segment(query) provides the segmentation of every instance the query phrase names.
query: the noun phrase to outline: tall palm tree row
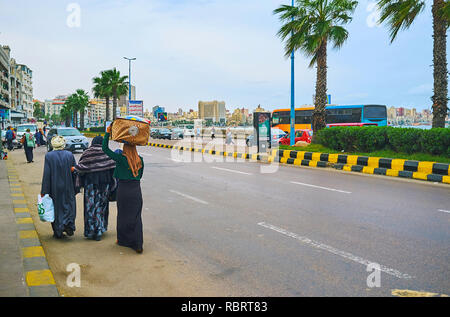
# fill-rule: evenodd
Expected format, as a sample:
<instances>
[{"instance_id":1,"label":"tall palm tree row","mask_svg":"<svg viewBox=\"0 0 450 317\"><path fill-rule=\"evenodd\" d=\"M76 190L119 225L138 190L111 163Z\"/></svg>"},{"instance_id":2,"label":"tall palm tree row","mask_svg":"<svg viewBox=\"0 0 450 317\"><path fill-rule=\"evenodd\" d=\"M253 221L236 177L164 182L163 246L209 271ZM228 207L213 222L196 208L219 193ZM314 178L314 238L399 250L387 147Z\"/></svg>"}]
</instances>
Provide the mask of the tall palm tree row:
<instances>
[{"instance_id":1,"label":"tall palm tree row","mask_svg":"<svg viewBox=\"0 0 450 317\"><path fill-rule=\"evenodd\" d=\"M80 113L80 129L84 131L84 116L85 110L89 104L89 97L87 93L82 89L77 89L77 91L66 99L62 112L62 116L66 122L66 126L70 125L70 119L73 113L74 126L78 128L78 113Z\"/></svg>"},{"instance_id":2,"label":"tall palm tree row","mask_svg":"<svg viewBox=\"0 0 450 317\"><path fill-rule=\"evenodd\" d=\"M274 14L278 15L283 24L277 35L286 42L285 49L285 56L289 57L293 51L300 51L311 59L309 67L317 67L315 94L315 108L312 119L312 126L314 133L326 126L326 114L325 107L327 103L327 54L328 46L331 45L336 49L341 48L348 38L349 32L342 26L352 21L352 16L359 2L351 0L296 0L296 6L283 5L274 10Z\"/></svg>"},{"instance_id":3,"label":"tall palm tree row","mask_svg":"<svg viewBox=\"0 0 450 317\"><path fill-rule=\"evenodd\" d=\"M86 109L89 105L89 97L87 93L82 89L77 89L76 93L71 96L73 96L76 109L80 114L80 129L84 131L85 125L85 121L84 123L85 115L85 111Z\"/></svg>"},{"instance_id":4,"label":"tall palm tree row","mask_svg":"<svg viewBox=\"0 0 450 317\"><path fill-rule=\"evenodd\" d=\"M110 117L109 112L109 106L111 97L113 101L113 115L112 117L114 121L117 116L117 101L119 97L128 94L128 81L127 83L128 76L121 76L120 72L115 68L113 69L100 72L100 77L93 78L94 88L93 87L94 96L97 98L105 98L106 104L106 121L109 121Z\"/></svg>"},{"instance_id":5,"label":"tall palm tree row","mask_svg":"<svg viewBox=\"0 0 450 317\"><path fill-rule=\"evenodd\" d=\"M445 128L445 118L448 112L448 74L446 49L447 41L447 31L450 24L450 1L440 0L433 0L433 4L431 9L433 21L433 72L434 84L432 100L433 117L432 128ZM380 19L380 23L386 23L390 30L391 43L395 40L399 31L403 29L408 29L414 21L417 16L424 10L426 5L424 0L379 0L377 4L381 11Z\"/></svg>"}]
</instances>

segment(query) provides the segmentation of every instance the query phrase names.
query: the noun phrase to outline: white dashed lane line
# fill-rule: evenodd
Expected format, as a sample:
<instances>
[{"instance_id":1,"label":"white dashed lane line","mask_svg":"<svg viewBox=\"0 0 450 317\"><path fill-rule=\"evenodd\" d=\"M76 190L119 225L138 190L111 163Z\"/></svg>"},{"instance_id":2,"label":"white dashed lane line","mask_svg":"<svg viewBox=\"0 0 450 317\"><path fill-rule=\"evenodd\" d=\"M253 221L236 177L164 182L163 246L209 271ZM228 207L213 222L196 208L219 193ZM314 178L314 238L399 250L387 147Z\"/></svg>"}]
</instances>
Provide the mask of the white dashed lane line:
<instances>
[{"instance_id":1,"label":"white dashed lane line","mask_svg":"<svg viewBox=\"0 0 450 317\"><path fill-rule=\"evenodd\" d=\"M258 223L258 225L263 227L277 232L284 235L295 239L301 242L306 245L310 246L314 248L320 249L339 256L343 258L366 266L377 263L360 257L344 251L339 250L333 247L311 239L296 234L270 224L263 222ZM381 271L401 279L409 279L414 278L407 274L401 272L397 270L378 264Z\"/></svg>"},{"instance_id":2,"label":"white dashed lane line","mask_svg":"<svg viewBox=\"0 0 450 317\"><path fill-rule=\"evenodd\" d=\"M183 197L194 201L199 203L207 205L209 203L207 202L192 196L173 190L170 190L170 192L171 192L178 195Z\"/></svg>"},{"instance_id":3,"label":"white dashed lane line","mask_svg":"<svg viewBox=\"0 0 450 317\"><path fill-rule=\"evenodd\" d=\"M311 187L313 188L325 190L337 192L347 194L351 194L352 192L331 188L320 186L309 184L302 183L293 181L291 181L292 184L303 185L301 186Z\"/></svg>"}]
</instances>

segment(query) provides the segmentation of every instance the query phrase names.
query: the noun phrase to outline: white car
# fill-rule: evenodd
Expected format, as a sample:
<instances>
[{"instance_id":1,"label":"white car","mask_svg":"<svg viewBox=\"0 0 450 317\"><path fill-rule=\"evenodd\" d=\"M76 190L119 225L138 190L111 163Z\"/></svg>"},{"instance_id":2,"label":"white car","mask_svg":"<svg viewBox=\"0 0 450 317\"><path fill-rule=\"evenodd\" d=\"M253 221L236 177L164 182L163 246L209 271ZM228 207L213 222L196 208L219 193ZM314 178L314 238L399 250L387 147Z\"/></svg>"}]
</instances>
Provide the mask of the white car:
<instances>
[{"instance_id":1,"label":"white car","mask_svg":"<svg viewBox=\"0 0 450 317\"><path fill-rule=\"evenodd\" d=\"M27 129L30 129L30 132L33 136L36 132L36 131L38 128L36 124L28 123L30 124L22 124L17 126L17 130L16 137L18 140L21 140Z\"/></svg>"},{"instance_id":2,"label":"white car","mask_svg":"<svg viewBox=\"0 0 450 317\"><path fill-rule=\"evenodd\" d=\"M194 129L190 129L186 128L184 129L183 130L183 136L184 138L191 137L191 138L195 136Z\"/></svg>"}]
</instances>

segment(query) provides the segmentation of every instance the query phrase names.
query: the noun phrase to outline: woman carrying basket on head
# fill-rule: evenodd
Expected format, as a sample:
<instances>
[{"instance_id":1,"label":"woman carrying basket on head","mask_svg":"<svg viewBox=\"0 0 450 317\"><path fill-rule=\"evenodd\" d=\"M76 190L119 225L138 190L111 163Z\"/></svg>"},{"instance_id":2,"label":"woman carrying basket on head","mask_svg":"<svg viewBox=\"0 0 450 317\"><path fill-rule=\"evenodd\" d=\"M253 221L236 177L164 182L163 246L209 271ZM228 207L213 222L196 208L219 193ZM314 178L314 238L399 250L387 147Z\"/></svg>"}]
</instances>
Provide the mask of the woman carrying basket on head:
<instances>
[{"instance_id":1,"label":"woman carrying basket on head","mask_svg":"<svg viewBox=\"0 0 450 317\"><path fill-rule=\"evenodd\" d=\"M137 154L136 145L124 144L122 154L114 153L109 147L109 140L111 132L111 126L109 126L103 140L102 148L106 155L116 162L116 167L114 171L114 177L118 179L117 198L117 245L133 248L138 253L143 253L143 240L142 211L143 201L140 183L144 169L144 160Z\"/></svg>"}]
</instances>

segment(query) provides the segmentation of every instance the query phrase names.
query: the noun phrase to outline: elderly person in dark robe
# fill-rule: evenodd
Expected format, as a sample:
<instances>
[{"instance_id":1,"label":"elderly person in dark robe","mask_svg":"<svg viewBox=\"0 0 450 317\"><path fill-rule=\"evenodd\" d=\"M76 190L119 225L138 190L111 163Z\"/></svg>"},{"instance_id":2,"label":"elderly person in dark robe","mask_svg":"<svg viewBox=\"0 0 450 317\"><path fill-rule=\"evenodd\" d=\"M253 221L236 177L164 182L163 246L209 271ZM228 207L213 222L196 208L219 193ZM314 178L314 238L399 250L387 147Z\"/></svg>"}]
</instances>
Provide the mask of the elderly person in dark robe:
<instances>
[{"instance_id":1,"label":"elderly person in dark robe","mask_svg":"<svg viewBox=\"0 0 450 317\"><path fill-rule=\"evenodd\" d=\"M66 140L61 136L54 136L51 140L53 151L46 154L45 159L41 193L42 198L47 193L52 199L54 204L55 220L52 224L55 238L59 239L63 238L63 231L69 236L73 235L75 230L76 206L75 192L72 169L76 164L75 158L71 152L65 150Z\"/></svg>"},{"instance_id":2,"label":"elderly person in dark robe","mask_svg":"<svg viewBox=\"0 0 450 317\"><path fill-rule=\"evenodd\" d=\"M75 170L79 176L80 180L80 184L84 189L84 236L89 239L100 241L103 233L107 231L109 210L109 197L116 186L116 182L113 175L116 163L105 154L102 149L103 137L98 136L93 139L90 147L83 153Z\"/></svg>"}]
</instances>

